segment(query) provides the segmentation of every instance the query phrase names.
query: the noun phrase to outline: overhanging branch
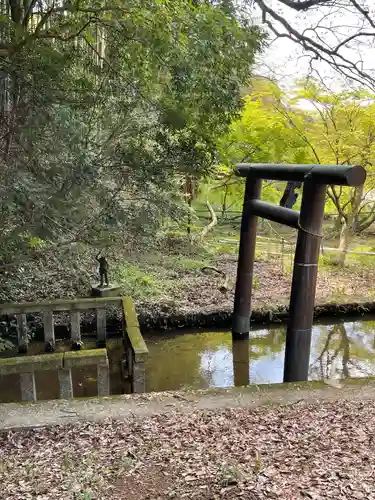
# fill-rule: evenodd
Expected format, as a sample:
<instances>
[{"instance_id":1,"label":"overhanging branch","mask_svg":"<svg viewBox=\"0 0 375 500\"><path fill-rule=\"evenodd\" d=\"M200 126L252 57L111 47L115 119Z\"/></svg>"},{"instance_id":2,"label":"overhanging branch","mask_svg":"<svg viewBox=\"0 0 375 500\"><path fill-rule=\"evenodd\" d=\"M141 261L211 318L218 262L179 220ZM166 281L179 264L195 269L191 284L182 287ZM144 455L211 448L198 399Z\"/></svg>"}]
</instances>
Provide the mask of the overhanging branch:
<instances>
[{"instance_id":1,"label":"overhanging branch","mask_svg":"<svg viewBox=\"0 0 375 500\"><path fill-rule=\"evenodd\" d=\"M253 0L253 5L258 6L262 13L262 20L277 38L287 38L301 46L305 52L311 54L311 59L323 61L333 67L345 77L374 90L375 86L375 77L370 70L365 69L361 58L357 60L343 53L343 49L352 49L351 44L364 38L370 42L375 41L375 23L366 7L358 0L276 0L271 4L269 0ZM350 12L357 24L352 26L352 32L343 33L340 25L311 26L300 30L295 22L291 23L278 7L291 9L297 12L315 11L320 8L331 9L323 17L340 18L340 13L346 14ZM330 44L320 32L322 29L325 33L330 32L335 42Z\"/></svg>"}]
</instances>

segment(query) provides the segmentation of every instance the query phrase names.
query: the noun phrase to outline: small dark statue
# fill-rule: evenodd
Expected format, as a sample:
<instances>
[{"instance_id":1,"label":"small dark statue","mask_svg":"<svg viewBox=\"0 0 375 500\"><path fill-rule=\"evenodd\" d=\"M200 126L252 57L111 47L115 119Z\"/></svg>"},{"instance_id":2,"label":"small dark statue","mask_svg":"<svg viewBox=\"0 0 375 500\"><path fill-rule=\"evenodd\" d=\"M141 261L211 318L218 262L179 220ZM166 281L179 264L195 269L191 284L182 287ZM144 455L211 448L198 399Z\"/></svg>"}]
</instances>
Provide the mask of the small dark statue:
<instances>
[{"instance_id":1,"label":"small dark statue","mask_svg":"<svg viewBox=\"0 0 375 500\"><path fill-rule=\"evenodd\" d=\"M99 287L103 287L104 285L104 280L107 287L109 286L108 277L108 263L105 257L100 255L101 252L99 252L96 257L96 259L99 263L100 284Z\"/></svg>"}]
</instances>

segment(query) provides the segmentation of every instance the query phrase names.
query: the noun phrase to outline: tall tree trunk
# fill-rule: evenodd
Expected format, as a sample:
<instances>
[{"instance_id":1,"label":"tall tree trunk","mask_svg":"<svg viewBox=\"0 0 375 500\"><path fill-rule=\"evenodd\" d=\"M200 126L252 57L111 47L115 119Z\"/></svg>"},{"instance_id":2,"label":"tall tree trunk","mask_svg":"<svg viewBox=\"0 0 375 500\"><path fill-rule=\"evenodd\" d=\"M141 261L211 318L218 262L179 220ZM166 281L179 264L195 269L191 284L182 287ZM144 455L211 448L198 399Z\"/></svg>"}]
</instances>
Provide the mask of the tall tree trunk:
<instances>
[{"instance_id":1,"label":"tall tree trunk","mask_svg":"<svg viewBox=\"0 0 375 500\"><path fill-rule=\"evenodd\" d=\"M199 235L201 240L203 240L206 235L217 225L218 220L216 214L211 205L208 199L207 198L206 203L206 204L211 216L211 220L208 225L205 226Z\"/></svg>"},{"instance_id":2,"label":"tall tree trunk","mask_svg":"<svg viewBox=\"0 0 375 500\"><path fill-rule=\"evenodd\" d=\"M339 251L338 262L340 265L344 265L351 237L351 230L348 218L347 218L342 217L342 225L341 229L339 246L338 251Z\"/></svg>"},{"instance_id":3,"label":"tall tree trunk","mask_svg":"<svg viewBox=\"0 0 375 500\"><path fill-rule=\"evenodd\" d=\"M360 206L362 200L363 194L363 186L359 186L354 188L350 205L350 209L351 209L349 214L341 218L342 222L339 245L338 252L339 250L338 262L340 265L344 265L350 242L352 236L354 231L354 224L358 215Z\"/></svg>"},{"instance_id":4,"label":"tall tree trunk","mask_svg":"<svg viewBox=\"0 0 375 500\"><path fill-rule=\"evenodd\" d=\"M341 219L341 215L339 214L334 220L334 229L335 233L340 231L341 229L342 223Z\"/></svg>"},{"instance_id":5,"label":"tall tree trunk","mask_svg":"<svg viewBox=\"0 0 375 500\"><path fill-rule=\"evenodd\" d=\"M191 227L192 221L191 214L192 200L190 196L188 199L189 212L188 213L187 231L187 233L189 236L190 238L191 232Z\"/></svg>"},{"instance_id":6,"label":"tall tree trunk","mask_svg":"<svg viewBox=\"0 0 375 500\"><path fill-rule=\"evenodd\" d=\"M229 187L226 183L225 188L225 190L222 204L221 213L221 218L224 218L226 214L227 208L227 202Z\"/></svg>"},{"instance_id":7,"label":"tall tree trunk","mask_svg":"<svg viewBox=\"0 0 375 500\"><path fill-rule=\"evenodd\" d=\"M373 204L367 216L366 216L361 220L358 220L358 227L356 227L356 233L360 233L369 228L375 221L375 204ZM358 214L358 219L359 219L359 215Z\"/></svg>"},{"instance_id":8,"label":"tall tree trunk","mask_svg":"<svg viewBox=\"0 0 375 500\"><path fill-rule=\"evenodd\" d=\"M192 222L191 217L192 202L195 196L195 184L194 180L192 176L188 174L185 175L185 180L183 188L185 198L187 201L189 208L187 225L186 229L187 233L190 237L191 231L191 226Z\"/></svg>"}]
</instances>

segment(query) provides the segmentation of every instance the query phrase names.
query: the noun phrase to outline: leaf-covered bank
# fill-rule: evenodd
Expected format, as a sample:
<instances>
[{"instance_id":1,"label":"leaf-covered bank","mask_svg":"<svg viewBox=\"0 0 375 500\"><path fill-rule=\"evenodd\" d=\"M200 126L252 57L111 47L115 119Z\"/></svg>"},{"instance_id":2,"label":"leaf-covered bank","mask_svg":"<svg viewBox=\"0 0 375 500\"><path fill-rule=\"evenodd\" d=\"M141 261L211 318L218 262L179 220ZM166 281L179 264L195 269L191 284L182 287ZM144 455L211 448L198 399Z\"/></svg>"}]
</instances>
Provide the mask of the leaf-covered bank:
<instances>
[{"instance_id":1,"label":"leaf-covered bank","mask_svg":"<svg viewBox=\"0 0 375 500\"><path fill-rule=\"evenodd\" d=\"M125 422L110 420L99 423L86 422L21 432L9 432L0 436L0 474L1 484L0 499L76 500L121 499L125 497L129 500L197 499L202 500L235 499L259 500L268 498L299 499L312 498L363 499L372 498L374 448L372 439L375 410L374 399L337 400L337 391L333 401L303 402L271 407L200 410L176 411L148 416L127 416ZM138 405L147 404L139 400Z\"/></svg>"}]
</instances>

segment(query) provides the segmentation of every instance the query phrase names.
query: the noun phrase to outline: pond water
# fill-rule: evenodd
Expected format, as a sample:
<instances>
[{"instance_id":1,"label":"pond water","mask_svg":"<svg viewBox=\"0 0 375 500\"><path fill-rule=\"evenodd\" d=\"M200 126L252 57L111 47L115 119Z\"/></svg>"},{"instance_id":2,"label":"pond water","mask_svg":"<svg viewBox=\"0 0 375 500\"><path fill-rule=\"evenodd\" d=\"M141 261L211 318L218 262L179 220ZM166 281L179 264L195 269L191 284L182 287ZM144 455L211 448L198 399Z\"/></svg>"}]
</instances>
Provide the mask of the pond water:
<instances>
[{"instance_id":1,"label":"pond water","mask_svg":"<svg viewBox=\"0 0 375 500\"><path fill-rule=\"evenodd\" d=\"M197 331L188 333L184 331L145 335L145 339L150 352L149 358L146 364L146 387L148 392L192 388L228 387L255 384L282 382L283 373L285 337L286 325L254 328L249 340L232 342L231 332L211 331ZM310 379L361 377L375 375L375 316L367 316L362 318L341 320L335 319L314 325L312 339L309 374ZM130 389L127 383L122 381L120 367L123 351L121 339L108 339L107 347L110 364L110 381L112 394L128 393ZM96 371L93 366L72 371L74 397L96 396ZM57 373L51 372L36 372L37 399L54 399L59 396ZM0 403L20 400L19 377L15 376L0 377ZM35 354L43 351L43 343L33 342L30 347L29 354ZM69 349L69 343L62 341L56 343L58 351ZM85 348L93 348L96 343L85 340ZM7 357L17 352L6 352Z\"/></svg>"},{"instance_id":2,"label":"pond water","mask_svg":"<svg viewBox=\"0 0 375 500\"><path fill-rule=\"evenodd\" d=\"M233 341L229 332L204 332L168 334L162 337L149 335L145 337L150 353L146 368L146 377L147 391L174 390L184 388L199 388L239 386L251 384L278 383L283 381L283 373L286 325L278 327L267 327L253 328L249 341ZM312 336L309 375L309 379L360 377L375 375L375 317L370 316L359 319L338 321L337 319L314 325Z\"/></svg>"}]
</instances>

